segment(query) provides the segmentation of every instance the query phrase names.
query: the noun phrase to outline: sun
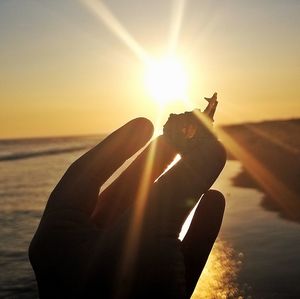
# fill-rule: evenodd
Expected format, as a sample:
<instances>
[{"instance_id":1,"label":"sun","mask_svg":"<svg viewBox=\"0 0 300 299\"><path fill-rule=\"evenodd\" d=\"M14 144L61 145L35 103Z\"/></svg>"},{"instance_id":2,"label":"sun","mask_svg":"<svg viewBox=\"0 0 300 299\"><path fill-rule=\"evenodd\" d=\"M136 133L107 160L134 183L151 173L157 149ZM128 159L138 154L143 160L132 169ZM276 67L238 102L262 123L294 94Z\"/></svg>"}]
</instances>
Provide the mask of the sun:
<instances>
[{"instance_id":1,"label":"sun","mask_svg":"<svg viewBox=\"0 0 300 299\"><path fill-rule=\"evenodd\" d=\"M183 64L178 57L172 56L168 56L158 60L153 60L147 64L145 78L146 88L151 97L161 104L165 104L173 101L185 99L187 97L188 79L187 73L185 68Z\"/></svg>"}]
</instances>

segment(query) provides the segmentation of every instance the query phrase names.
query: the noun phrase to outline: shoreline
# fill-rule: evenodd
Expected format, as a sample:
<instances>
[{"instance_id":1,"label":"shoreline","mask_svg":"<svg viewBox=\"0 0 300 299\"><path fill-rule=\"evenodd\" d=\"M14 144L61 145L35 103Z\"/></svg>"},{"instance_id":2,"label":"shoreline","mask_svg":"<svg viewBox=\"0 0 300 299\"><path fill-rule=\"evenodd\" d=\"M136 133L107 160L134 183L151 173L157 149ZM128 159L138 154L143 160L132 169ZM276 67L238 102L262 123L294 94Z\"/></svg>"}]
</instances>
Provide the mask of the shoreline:
<instances>
[{"instance_id":1,"label":"shoreline","mask_svg":"<svg viewBox=\"0 0 300 299\"><path fill-rule=\"evenodd\" d=\"M265 195L261 203L262 207L271 211L279 212L280 216L290 220L300 222L300 133L300 119L290 119L292 120L266 121L258 123L250 123L234 125L227 125L222 127L222 130L237 142L238 145L242 147L273 177L273 181L269 177L269 184L274 184L274 189L279 188L279 184L285 188L282 193L274 194L271 188L266 188L262 182L257 179L258 175L254 179L244 167L242 171L232 179L234 186L248 188L254 188L262 191ZM228 148L228 160L239 160Z\"/></svg>"}]
</instances>

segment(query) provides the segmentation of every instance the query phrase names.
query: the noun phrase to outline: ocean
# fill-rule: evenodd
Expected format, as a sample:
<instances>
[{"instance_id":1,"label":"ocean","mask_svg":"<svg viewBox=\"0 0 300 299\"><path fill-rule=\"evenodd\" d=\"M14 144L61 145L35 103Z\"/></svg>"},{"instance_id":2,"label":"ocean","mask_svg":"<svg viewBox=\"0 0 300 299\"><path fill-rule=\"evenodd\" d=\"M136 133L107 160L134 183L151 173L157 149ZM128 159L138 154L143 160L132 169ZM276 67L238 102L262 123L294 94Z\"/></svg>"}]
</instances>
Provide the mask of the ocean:
<instances>
[{"instance_id":1,"label":"ocean","mask_svg":"<svg viewBox=\"0 0 300 299\"><path fill-rule=\"evenodd\" d=\"M241 299L260 298L300 298L300 223L290 221L282 218L275 212L265 210L261 203L264 194L259 190L234 186L233 179L242 169L242 165L237 161L228 161L222 173L213 187L223 192L227 201L223 223L219 236L200 279L193 298L237 298ZM52 190L69 165L92 146L101 140L103 136L46 138L7 140L0 141L0 298L38 298L37 288L34 275L28 260L27 250L31 239L36 229L49 195Z\"/></svg>"}]
</instances>

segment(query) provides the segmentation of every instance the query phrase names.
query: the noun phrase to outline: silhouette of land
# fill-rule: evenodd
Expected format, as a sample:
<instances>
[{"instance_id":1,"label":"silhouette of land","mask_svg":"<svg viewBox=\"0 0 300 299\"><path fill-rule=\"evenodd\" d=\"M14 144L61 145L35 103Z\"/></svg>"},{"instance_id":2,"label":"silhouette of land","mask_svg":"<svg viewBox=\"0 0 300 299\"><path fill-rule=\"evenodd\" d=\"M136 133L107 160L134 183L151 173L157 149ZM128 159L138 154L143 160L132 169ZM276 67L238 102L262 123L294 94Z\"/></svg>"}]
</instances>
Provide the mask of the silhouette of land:
<instances>
[{"instance_id":1,"label":"silhouette of land","mask_svg":"<svg viewBox=\"0 0 300 299\"><path fill-rule=\"evenodd\" d=\"M261 165L281 183L293 194L292 199L283 193L276 199L267 191L261 203L264 208L279 212L283 217L300 222L300 119L299 119L267 121L256 123L249 123L223 126L222 129L228 134L243 148ZM263 188L244 168L237 176L232 179L235 186L250 188L255 188L265 192ZM293 217L282 208L287 201L292 202L293 210ZM239 159L231 153L228 153L229 159Z\"/></svg>"}]
</instances>

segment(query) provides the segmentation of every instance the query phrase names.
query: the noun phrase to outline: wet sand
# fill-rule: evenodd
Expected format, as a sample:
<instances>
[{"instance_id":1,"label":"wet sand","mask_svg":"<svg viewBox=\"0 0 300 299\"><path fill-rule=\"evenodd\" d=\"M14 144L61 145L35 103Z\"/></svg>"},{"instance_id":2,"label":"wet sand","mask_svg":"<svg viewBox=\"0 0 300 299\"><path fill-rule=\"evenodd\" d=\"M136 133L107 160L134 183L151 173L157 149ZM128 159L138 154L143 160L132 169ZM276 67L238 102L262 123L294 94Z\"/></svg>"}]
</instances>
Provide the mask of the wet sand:
<instances>
[{"instance_id":1,"label":"wet sand","mask_svg":"<svg viewBox=\"0 0 300 299\"><path fill-rule=\"evenodd\" d=\"M274 184L274 189L280 183L287 192L283 192L277 195L272 192L272 186L266 189L257 178L253 178L246 169L248 167L244 167L240 173L232 179L234 185L238 187L261 189L265 194L260 204L266 209L279 212L282 217L292 220L300 222L300 119L292 119L290 120L267 121L256 123L249 123L234 125L223 126L222 129L253 157L273 177L269 179L269 184ZM228 155L229 159L235 159L239 160L239 158L230 152L230 148L228 148Z\"/></svg>"}]
</instances>

